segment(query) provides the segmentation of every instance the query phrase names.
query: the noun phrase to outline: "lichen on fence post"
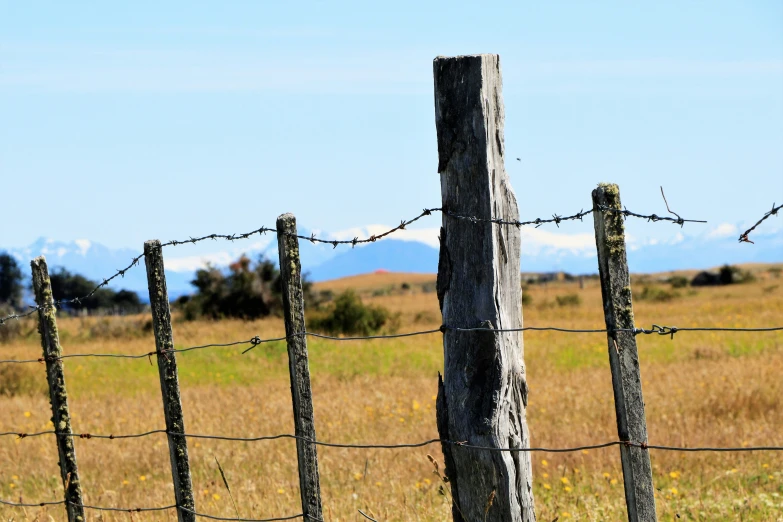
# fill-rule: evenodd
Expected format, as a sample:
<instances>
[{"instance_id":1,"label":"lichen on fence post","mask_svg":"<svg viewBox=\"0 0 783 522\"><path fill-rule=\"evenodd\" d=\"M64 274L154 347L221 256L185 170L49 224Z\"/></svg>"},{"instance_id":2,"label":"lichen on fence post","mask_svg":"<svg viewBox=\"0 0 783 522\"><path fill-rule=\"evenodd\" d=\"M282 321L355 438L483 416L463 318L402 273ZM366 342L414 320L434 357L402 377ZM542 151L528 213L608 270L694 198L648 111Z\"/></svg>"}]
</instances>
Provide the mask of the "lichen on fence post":
<instances>
[{"instance_id":1,"label":"lichen on fence post","mask_svg":"<svg viewBox=\"0 0 783 522\"><path fill-rule=\"evenodd\" d=\"M595 233L602 295L619 439L639 444L647 444L647 432L636 339L633 332L634 324L630 278L627 261L624 220L618 185L612 184L601 184L592 192ZM631 522L656 520L656 512L649 450L635 445L621 445L620 449L628 517Z\"/></svg>"},{"instance_id":2,"label":"lichen on fence post","mask_svg":"<svg viewBox=\"0 0 783 522\"><path fill-rule=\"evenodd\" d=\"M64 372L64 366L56 318L56 311L47 264L43 255L31 261L33 288L39 316L39 330L45 363L52 413L52 421L56 435L59 458L59 464L64 490L68 520L70 522L81 522L85 520L81 487L71 426Z\"/></svg>"},{"instance_id":3,"label":"lichen on fence post","mask_svg":"<svg viewBox=\"0 0 783 522\"><path fill-rule=\"evenodd\" d=\"M161 243L156 240L144 242L144 250L153 326L165 421L170 455L176 505L186 509L177 509L179 522L196 522L195 506L188 455L187 442L185 435L174 435L185 433L184 420L181 402L176 359L176 354L170 351L174 348L170 309L166 285Z\"/></svg>"},{"instance_id":4,"label":"lichen on fence post","mask_svg":"<svg viewBox=\"0 0 783 522\"><path fill-rule=\"evenodd\" d=\"M310 377L305 329L304 303L296 223L294 215L289 213L278 216L277 223L278 247L282 286L283 308L287 341L295 430L298 461L301 502L304 518L312 520L323 520L320 484L316 445L310 442L316 440L313 400Z\"/></svg>"}]
</instances>

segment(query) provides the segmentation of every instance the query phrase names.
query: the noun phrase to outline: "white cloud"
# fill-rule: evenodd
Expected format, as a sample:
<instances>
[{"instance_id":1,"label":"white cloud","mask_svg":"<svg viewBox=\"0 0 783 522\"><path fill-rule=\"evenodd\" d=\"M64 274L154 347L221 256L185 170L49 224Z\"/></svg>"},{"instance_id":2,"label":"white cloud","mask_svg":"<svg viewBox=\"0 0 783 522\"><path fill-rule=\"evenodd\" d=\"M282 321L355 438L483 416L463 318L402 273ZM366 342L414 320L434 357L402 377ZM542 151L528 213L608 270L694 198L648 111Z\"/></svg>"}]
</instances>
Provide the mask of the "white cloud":
<instances>
[{"instance_id":1,"label":"white cloud","mask_svg":"<svg viewBox=\"0 0 783 522\"><path fill-rule=\"evenodd\" d=\"M728 223L722 223L707 233L707 238L723 238L730 237L734 235L739 235L739 231L736 225Z\"/></svg>"}]
</instances>

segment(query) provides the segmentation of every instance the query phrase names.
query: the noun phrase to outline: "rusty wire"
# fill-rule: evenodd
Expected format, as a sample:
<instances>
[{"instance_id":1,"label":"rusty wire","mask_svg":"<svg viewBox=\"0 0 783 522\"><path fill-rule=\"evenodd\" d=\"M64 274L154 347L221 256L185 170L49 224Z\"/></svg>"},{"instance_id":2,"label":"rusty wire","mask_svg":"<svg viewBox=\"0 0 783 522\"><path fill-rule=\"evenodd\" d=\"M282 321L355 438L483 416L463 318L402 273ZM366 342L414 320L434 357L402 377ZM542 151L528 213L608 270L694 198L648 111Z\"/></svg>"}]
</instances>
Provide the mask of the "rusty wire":
<instances>
[{"instance_id":1,"label":"rusty wire","mask_svg":"<svg viewBox=\"0 0 783 522\"><path fill-rule=\"evenodd\" d=\"M738 240L740 243L744 242L751 243L755 243L749 239L748 235L757 227L764 221L771 216L776 215L781 208L783 208L783 205L777 206L773 203L771 210L766 213L751 227L740 235Z\"/></svg>"}]
</instances>

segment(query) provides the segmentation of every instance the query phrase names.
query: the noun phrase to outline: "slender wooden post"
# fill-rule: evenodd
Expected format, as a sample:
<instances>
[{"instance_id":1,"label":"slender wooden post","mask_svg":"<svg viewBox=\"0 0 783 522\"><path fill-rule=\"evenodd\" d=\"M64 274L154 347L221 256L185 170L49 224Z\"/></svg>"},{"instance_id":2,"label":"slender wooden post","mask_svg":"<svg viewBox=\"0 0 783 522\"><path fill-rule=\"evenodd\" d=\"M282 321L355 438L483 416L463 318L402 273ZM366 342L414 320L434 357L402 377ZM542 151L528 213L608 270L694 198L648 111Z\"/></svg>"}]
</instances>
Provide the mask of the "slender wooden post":
<instances>
[{"instance_id":1,"label":"slender wooden post","mask_svg":"<svg viewBox=\"0 0 783 522\"><path fill-rule=\"evenodd\" d=\"M619 187L614 184L601 184L592 193L594 222L603 305L607 331L609 360L611 369L619 440L637 443L647 443L647 432L636 339L633 332L634 322L629 271L627 261L624 227L624 216L620 213L600 209L605 208L621 210ZM648 449L635 446L620 446L626 501L629 521L656 521L656 512L650 458Z\"/></svg>"},{"instance_id":2,"label":"slender wooden post","mask_svg":"<svg viewBox=\"0 0 783 522\"><path fill-rule=\"evenodd\" d=\"M33 288L39 316L39 330L45 363L52 411L52 422L56 433L61 477L63 482L68 522L81 522L85 520L83 500L74 444L72 435L71 420L65 383L63 360L59 358L62 354L56 318L56 312L48 269L45 257L41 256L31 261Z\"/></svg>"},{"instance_id":3,"label":"slender wooden post","mask_svg":"<svg viewBox=\"0 0 783 522\"><path fill-rule=\"evenodd\" d=\"M277 227L279 258L282 281L283 304L289 363L289 367L295 428L295 435L312 441L316 440L314 412L308 360L307 339L303 333L305 329L304 304L296 223L294 214L286 213L277 218ZM305 518L323 520L316 446L306 440L298 438L296 442L297 449L300 489L302 508Z\"/></svg>"},{"instance_id":4,"label":"slender wooden post","mask_svg":"<svg viewBox=\"0 0 783 522\"><path fill-rule=\"evenodd\" d=\"M151 308L163 405L170 455L175 497L177 506L187 508L177 510L179 522L196 522L196 516L190 512L195 511L195 506L189 462L186 437L182 435L174 435L170 433L185 433L184 421L180 395L177 366L175 353L170 352L174 347L170 310L166 284L161 244L156 240L144 242L144 251Z\"/></svg>"},{"instance_id":5,"label":"slender wooden post","mask_svg":"<svg viewBox=\"0 0 783 522\"><path fill-rule=\"evenodd\" d=\"M522 327L520 255L520 231L514 226L496 225L486 221L490 218L518 220L518 206L504 166L504 114L499 55L439 57L434 60L435 107L443 214L437 289L444 324L448 327L510 329ZM441 439L497 448L528 448L530 443L526 420L527 388L523 355L523 340L520 332L455 331L446 329L444 336L444 377L440 380L437 402L437 424ZM453 496L452 516L455 521L529 522L535 520L530 453L524 452L502 452L469 450L444 443L442 447ZM455 218L450 213L479 218L475 221Z\"/></svg>"}]
</instances>

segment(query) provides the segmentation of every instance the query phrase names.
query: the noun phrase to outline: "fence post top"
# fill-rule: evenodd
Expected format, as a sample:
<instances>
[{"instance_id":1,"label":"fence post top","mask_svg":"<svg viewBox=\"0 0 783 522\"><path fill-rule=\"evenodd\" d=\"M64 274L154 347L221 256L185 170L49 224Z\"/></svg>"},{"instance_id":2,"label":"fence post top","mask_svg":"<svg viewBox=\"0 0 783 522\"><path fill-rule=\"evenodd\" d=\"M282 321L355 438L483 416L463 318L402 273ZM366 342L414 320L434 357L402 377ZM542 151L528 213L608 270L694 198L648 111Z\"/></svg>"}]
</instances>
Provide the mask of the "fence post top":
<instances>
[{"instance_id":1,"label":"fence post top","mask_svg":"<svg viewBox=\"0 0 783 522\"><path fill-rule=\"evenodd\" d=\"M42 264L46 264L46 259L44 255L41 255L31 260L31 266L36 267Z\"/></svg>"},{"instance_id":2,"label":"fence post top","mask_svg":"<svg viewBox=\"0 0 783 522\"><path fill-rule=\"evenodd\" d=\"M481 59L486 58L499 60L499 54L487 53L480 53L478 54L468 55L446 56L440 55L435 57L433 61L436 62L446 60L453 60L476 59Z\"/></svg>"},{"instance_id":3,"label":"fence post top","mask_svg":"<svg viewBox=\"0 0 783 522\"><path fill-rule=\"evenodd\" d=\"M160 246L161 243L160 240L154 239L150 240L146 240L144 244L145 248L151 247L155 247Z\"/></svg>"},{"instance_id":4,"label":"fence post top","mask_svg":"<svg viewBox=\"0 0 783 522\"><path fill-rule=\"evenodd\" d=\"M294 214L289 212L290 213L285 213L278 216L277 220L277 224L294 224L296 223L296 219Z\"/></svg>"}]
</instances>

